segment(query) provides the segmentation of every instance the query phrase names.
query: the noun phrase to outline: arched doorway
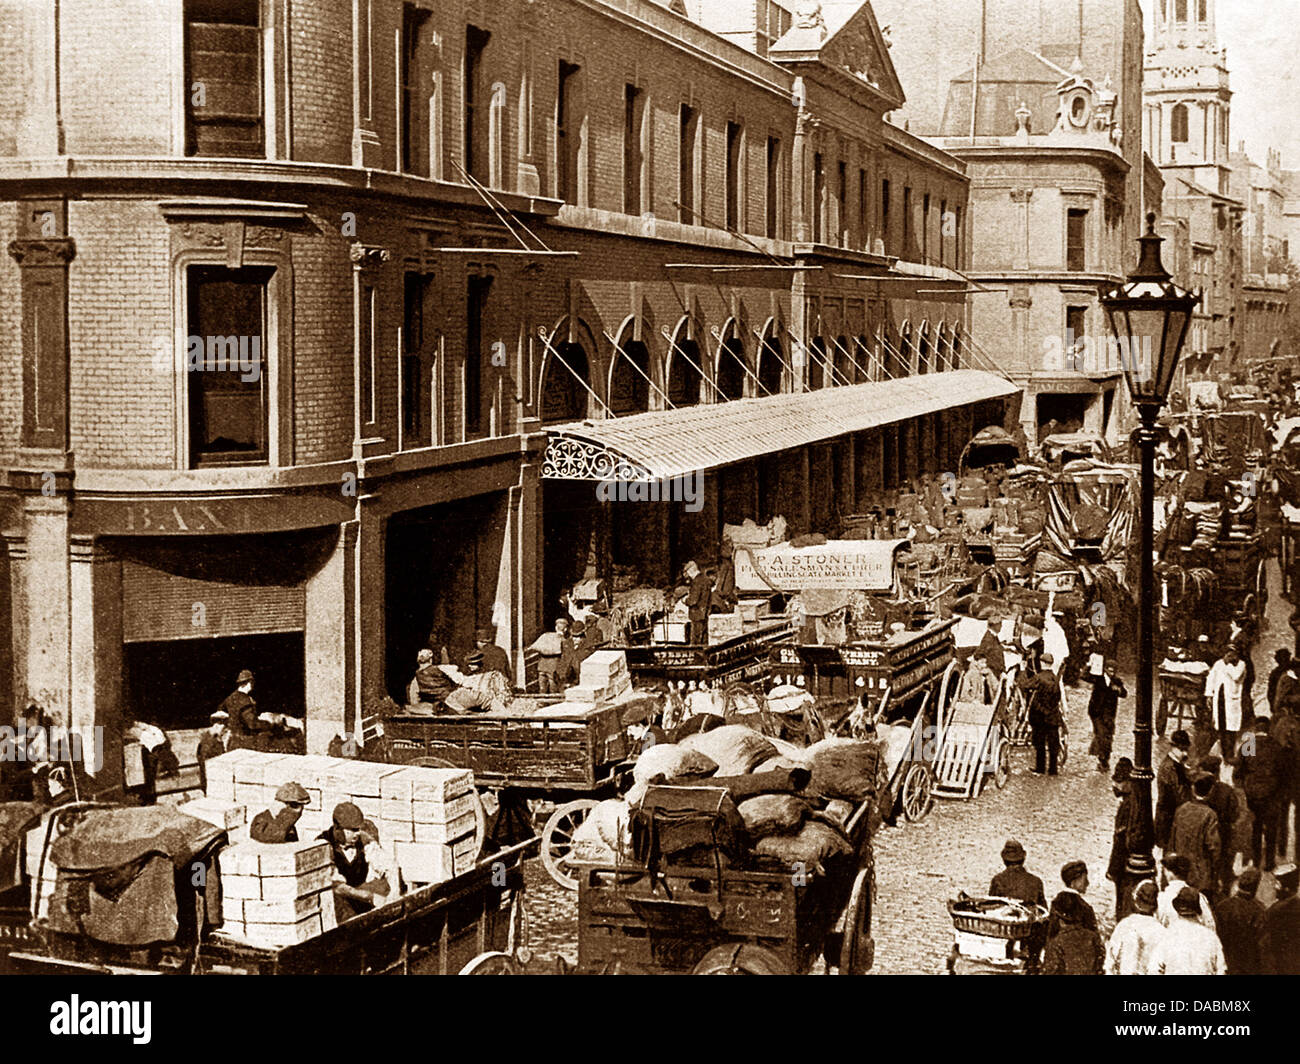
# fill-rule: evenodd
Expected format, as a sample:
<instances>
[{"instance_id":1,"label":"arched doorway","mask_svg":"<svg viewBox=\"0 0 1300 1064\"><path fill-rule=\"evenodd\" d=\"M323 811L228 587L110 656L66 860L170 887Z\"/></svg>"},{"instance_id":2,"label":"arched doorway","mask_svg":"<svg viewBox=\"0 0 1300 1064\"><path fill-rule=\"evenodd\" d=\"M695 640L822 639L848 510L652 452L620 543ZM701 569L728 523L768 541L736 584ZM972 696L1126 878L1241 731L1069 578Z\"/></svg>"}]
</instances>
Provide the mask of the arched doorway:
<instances>
[{"instance_id":1,"label":"arched doorway","mask_svg":"<svg viewBox=\"0 0 1300 1064\"><path fill-rule=\"evenodd\" d=\"M909 321L904 321L898 335L895 376L900 377L906 377L911 375L913 354L912 327Z\"/></svg>"},{"instance_id":2,"label":"arched doorway","mask_svg":"<svg viewBox=\"0 0 1300 1064\"><path fill-rule=\"evenodd\" d=\"M808 372L808 390L817 390L826 386L825 369L827 362L827 346L823 337L818 336L811 342Z\"/></svg>"},{"instance_id":3,"label":"arched doorway","mask_svg":"<svg viewBox=\"0 0 1300 1064\"><path fill-rule=\"evenodd\" d=\"M760 393L775 395L781 393L784 367L784 356L779 336L776 334L774 324L770 324L760 347L757 375L761 386Z\"/></svg>"},{"instance_id":4,"label":"arched doorway","mask_svg":"<svg viewBox=\"0 0 1300 1064\"><path fill-rule=\"evenodd\" d=\"M848 338L843 334L834 339L834 365L836 370L832 384L852 384L855 379Z\"/></svg>"},{"instance_id":5,"label":"arched doorway","mask_svg":"<svg viewBox=\"0 0 1300 1064\"><path fill-rule=\"evenodd\" d=\"M546 357L542 371L539 415L543 424L552 424L585 419L589 413L589 389L591 380L588 355L582 344L569 341L553 343Z\"/></svg>"}]
</instances>

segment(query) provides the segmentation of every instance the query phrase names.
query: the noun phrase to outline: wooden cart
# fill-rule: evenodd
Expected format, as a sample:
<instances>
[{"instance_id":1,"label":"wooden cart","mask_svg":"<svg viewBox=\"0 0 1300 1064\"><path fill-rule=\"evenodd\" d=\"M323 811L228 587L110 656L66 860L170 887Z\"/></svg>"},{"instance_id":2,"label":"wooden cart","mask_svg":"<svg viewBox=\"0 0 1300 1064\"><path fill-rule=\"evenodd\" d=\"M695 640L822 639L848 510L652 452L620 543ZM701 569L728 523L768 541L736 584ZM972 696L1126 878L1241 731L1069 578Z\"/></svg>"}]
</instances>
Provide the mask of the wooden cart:
<instances>
[{"instance_id":1,"label":"wooden cart","mask_svg":"<svg viewBox=\"0 0 1300 1064\"><path fill-rule=\"evenodd\" d=\"M636 697L579 715L551 716L488 714L470 716L398 714L385 722L386 759L393 763L468 768L474 772L476 786L486 794L488 807L487 848L533 836L535 803L540 799L556 804L541 830L541 857L546 870L559 885L577 890L576 870L568 865L573 832L600 800L617 795L640 747L628 728L649 723L660 706L654 697Z\"/></svg>"},{"instance_id":2,"label":"wooden cart","mask_svg":"<svg viewBox=\"0 0 1300 1064\"><path fill-rule=\"evenodd\" d=\"M875 882L870 833L872 799L858 805L846 827L854 852L826 860L824 872L801 879L779 864L737 868L718 862L689 867L672 866L659 873L627 866L586 869L579 888L579 970L596 973L617 970L649 974L807 974L821 957L841 974L863 974L875 960L871 929Z\"/></svg>"},{"instance_id":3,"label":"wooden cart","mask_svg":"<svg viewBox=\"0 0 1300 1064\"><path fill-rule=\"evenodd\" d=\"M990 777L998 789L1004 788L1009 778L1010 766L1007 720L1008 682L1004 675L993 704L953 700L940 721L938 752L935 763L933 793L940 798L972 798L977 796Z\"/></svg>"},{"instance_id":4,"label":"wooden cart","mask_svg":"<svg viewBox=\"0 0 1300 1064\"><path fill-rule=\"evenodd\" d=\"M200 933L185 912L192 913L202 887L191 883L196 893L177 899L179 933L175 941L140 948L111 946L83 936L52 932L43 919L31 919L25 943L9 954L9 970L20 973L67 974L452 974L480 953L513 949L521 915L522 861L536 852L539 840L535 837L487 856L465 875L392 897L374 909L300 943L283 947L264 947L227 936L219 930ZM57 822L94 803L74 803L57 811L46 834L40 867L53 869L48 860L50 842L60 829ZM177 883L191 882L187 872Z\"/></svg>"},{"instance_id":5,"label":"wooden cart","mask_svg":"<svg viewBox=\"0 0 1300 1064\"><path fill-rule=\"evenodd\" d=\"M772 670L777 682L792 682L805 687L820 700L837 701L856 699L868 708L885 753L896 809L909 821L921 820L932 806L934 740L938 719L955 694L957 680L953 636L954 619L934 621L920 629L894 633L876 642L839 645L783 644L772 649Z\"/></svg>"},{"instance_id":6,"label":"wooden cart","mask_svg":"<svg viewBox=\"0 0 1300 1064\"><path fill-rule=\"evenodd\" d=\"M770 648L791 638L794 631L787 619L776 617L762 623L758 629L707 645L646 641L620 648L626 652L629 670L635 679L691 683L713 687L739 681L752 682L765 680L768 672Z\"/></svg>"}]
</instances>

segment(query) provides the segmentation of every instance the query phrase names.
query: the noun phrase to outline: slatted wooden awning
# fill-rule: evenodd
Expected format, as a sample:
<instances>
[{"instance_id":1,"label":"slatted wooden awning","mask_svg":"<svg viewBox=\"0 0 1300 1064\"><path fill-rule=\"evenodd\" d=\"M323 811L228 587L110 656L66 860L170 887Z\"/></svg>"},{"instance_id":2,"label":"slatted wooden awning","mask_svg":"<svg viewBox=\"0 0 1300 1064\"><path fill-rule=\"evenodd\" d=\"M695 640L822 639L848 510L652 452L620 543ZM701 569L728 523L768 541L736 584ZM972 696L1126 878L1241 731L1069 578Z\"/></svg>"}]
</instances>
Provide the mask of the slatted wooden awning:
<instances>
[{"instance_id":1,"label":"slatted wooden awning","mask_svg":"<svg viewBox=\"0 0 1300 1064\"><path fill-rule=\"evenodd\" d=\"M725 466L757 457L988 400L1009 397L1021 389L995 373L964 369L884 381L638 414L615 418L562 424L550 428L542 474L543 478L579 480L661 480Z\"/></svg>"}]
</instances>

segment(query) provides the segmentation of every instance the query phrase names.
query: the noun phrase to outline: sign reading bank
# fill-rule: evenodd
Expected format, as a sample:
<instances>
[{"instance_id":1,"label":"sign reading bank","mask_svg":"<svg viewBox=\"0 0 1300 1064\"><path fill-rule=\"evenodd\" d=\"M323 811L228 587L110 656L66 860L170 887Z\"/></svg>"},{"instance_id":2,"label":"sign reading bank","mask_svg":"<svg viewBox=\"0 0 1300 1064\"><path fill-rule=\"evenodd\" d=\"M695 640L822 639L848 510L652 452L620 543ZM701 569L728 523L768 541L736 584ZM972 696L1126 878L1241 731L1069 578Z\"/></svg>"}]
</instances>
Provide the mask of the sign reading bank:
<instances>
[{"instance_id":1,"label":"sign reading bank","mask_svg":"<svg viewBox=\"0 0 1300 1064\"><path fill-rule=\"evenodd\" d=\"M896 553L910 541L904 539L830 541L821 545L795 548L787 545L756 549L738 548L735 555L736 588L743 592L797 591L807 589L839 589L889 592L894 586Z\"/></svg>"}]
</instances>

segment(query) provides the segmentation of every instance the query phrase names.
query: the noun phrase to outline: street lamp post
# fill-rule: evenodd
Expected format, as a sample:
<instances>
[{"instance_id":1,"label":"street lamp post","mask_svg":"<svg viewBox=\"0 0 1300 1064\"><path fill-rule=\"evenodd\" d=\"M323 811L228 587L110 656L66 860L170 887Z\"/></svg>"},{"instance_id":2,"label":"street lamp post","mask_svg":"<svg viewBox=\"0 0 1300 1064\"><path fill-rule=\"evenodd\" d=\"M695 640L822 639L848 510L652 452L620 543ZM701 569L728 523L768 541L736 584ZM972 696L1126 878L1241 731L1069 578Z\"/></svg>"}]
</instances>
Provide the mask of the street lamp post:
<instances>
[{"instance_id":1,"label":"street lamp post","mask_svg":"<svg viewBox=\"0 0 1300 1064\"><path fill-rule=\"evenodd\" d=\"M1154 875L1154 829L1152 803L1152 737L1154 613L1153 528L1154 480L1154 452L1158 437L1156 423L1169 392L1192 313L1200 297L1175 286L1160 260L1161 237L1154 232L1155 213L1147 214L1147 231L1139 240L1141 248L1139 265L1123 284L1107 292L1100 300L1119 348L1120 359L1129 393L1141 421L1137 436L1140 452L1140 557L1138 611L1138 656L1134 736L1135 750L1132 782L1141 821L1130 834L1125 878L1118 886L1122 911L1129 911L1133 886Z\"/></svg>"}]
</instances>

